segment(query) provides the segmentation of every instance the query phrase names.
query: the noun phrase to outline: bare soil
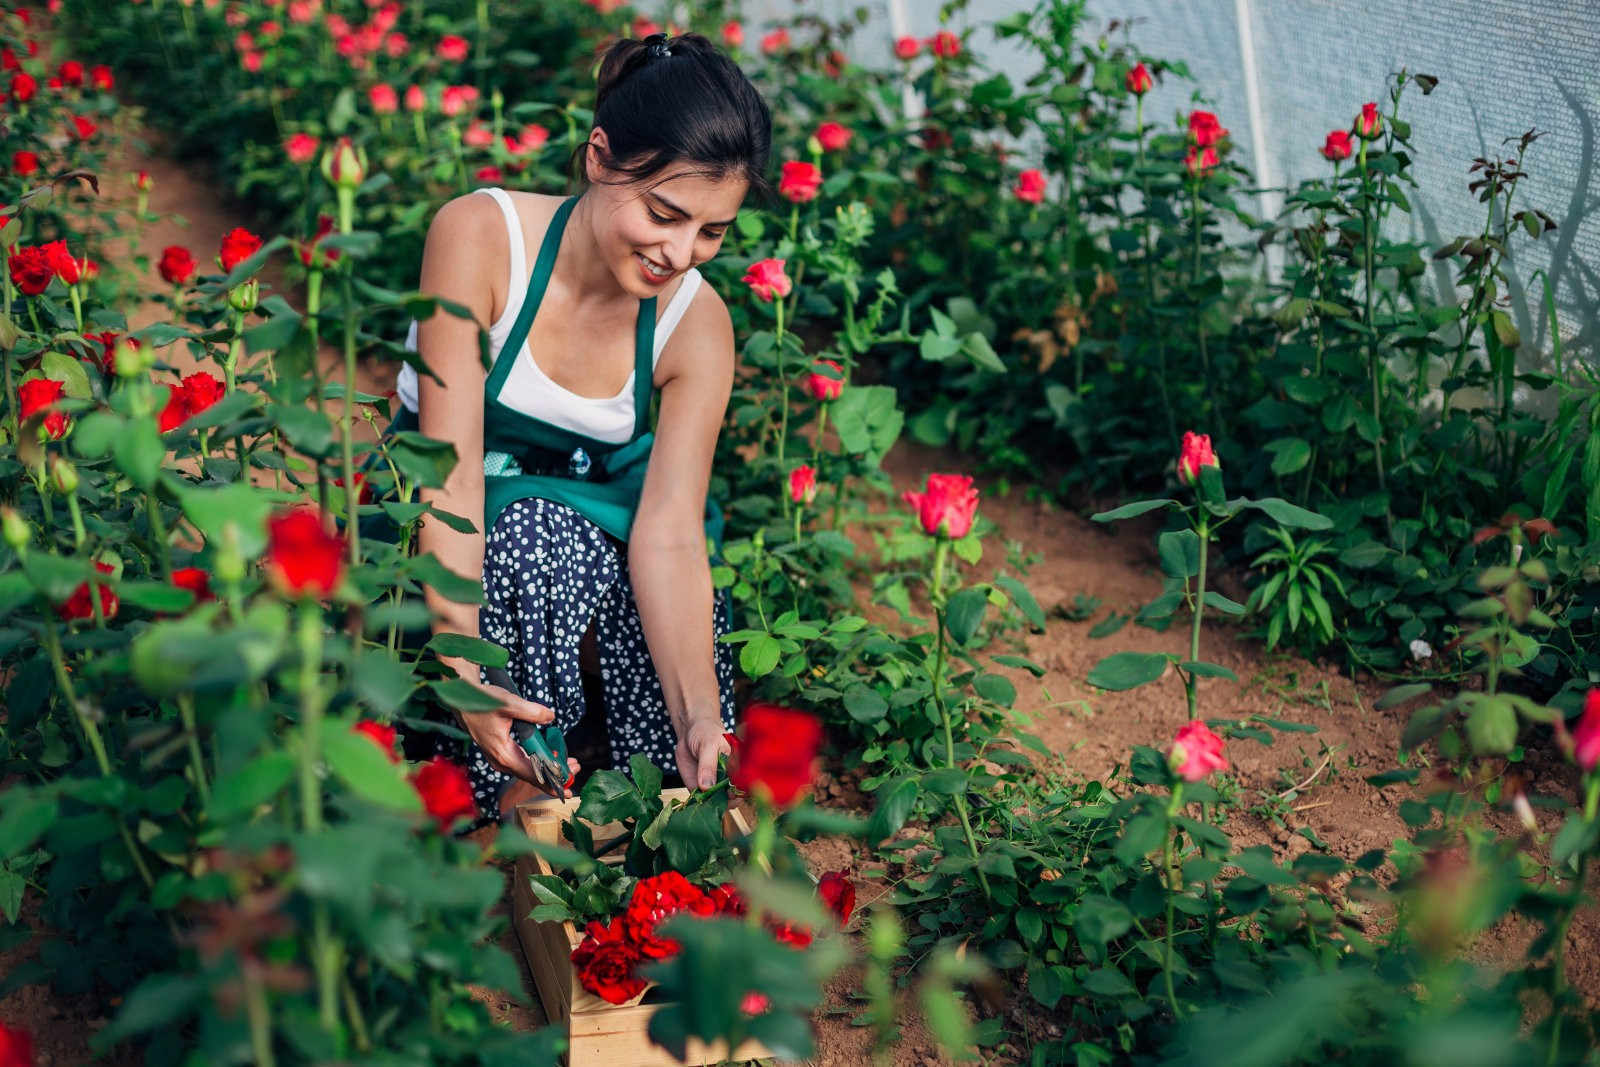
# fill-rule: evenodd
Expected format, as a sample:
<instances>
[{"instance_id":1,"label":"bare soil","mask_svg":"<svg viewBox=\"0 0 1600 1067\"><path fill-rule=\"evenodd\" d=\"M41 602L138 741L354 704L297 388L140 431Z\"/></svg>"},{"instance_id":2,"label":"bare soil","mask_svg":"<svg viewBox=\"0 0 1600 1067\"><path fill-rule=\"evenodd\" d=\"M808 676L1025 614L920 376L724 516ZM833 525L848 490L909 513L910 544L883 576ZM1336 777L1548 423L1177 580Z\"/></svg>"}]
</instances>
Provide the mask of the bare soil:
<instances>
[{"instance_id":1,"label":"bare soil","mask_svg":"<svg viewBox=\"0 0 1600 1067\"><path fill-rule=\"evenodd\" d=\"M1087 632L1110 611L1133 614L1161 590L1151 526L1134 523L1105 527L1015 491L1001 497L986 485L980 512L998 528L976 575L989 574L1011 540L1038 557L1025 581L1052 618L1045 632L1023 635L1027 655L1047 670L1039 679L1022 670L1007 672L1018 689L1018 706L1066 771L1101 780L1114 772L1136 744L1164 745L1187 717L1181 682L1171 674L1154 685L1123 693L1097 691L1084 681L1095 662L1113 651L1187 651L1188 630L1179 624L1162 633L1130 623L1111 637L1092 640ZM1213 619L1206 624L1201 657L1232 668L1241 682L1207 679L1200 684L1201 715L1244 720L1256 714L1314 725L1315 734L1281 734L1271 747L1236 741L1228 749L1242 801L1258 813L1235 815L1227 830L1241 843L1269 842L1285 858L1315 847L1302 830L1308 830L1334 854L1350 859L1409 836L1397 809L1407 787L1373 788L1363 778L1394 767L1405 713L1374 710L1382 686L1297 657L1270 653L1230 625ZM210 258L227 229L250 222L222 200L204 174L161 156L158 144L150 153L130 151L121 162L125 170L147 169L156 181L149 205L163 219L145 228L138 243L153 264L166 244L187 244L201 261ZM34 1033L43 1067L90 1062L87 1039L116 1008L90 998L62 999L41 986L27 986L0 999L0 1020ZM852 1025L851 982L844 975L832 982L817 1021L817 1064L858 1064L871 1061L868 1032ZM1600 1000L1600 926L1591 907L1572 925L1568 955L1571 980L1593 1003ZM971 464L954 455L901 443L885 464L899 488L919 487L928 472L966 470ZM1506 922L1479 939L1471 952L1486 967L1519 965L1533 932L1522 924ZM909 1007L891 1061L897 1067L948 1062ZM1564 764L1535 752L1526 768L1531 791L1572 796L1573 782ZM544 1023L530 986L527 1004L484 990L480 996L495 1017L520 1028ZM817 842L806 853L815 873L856 864L854 851L840 842ZM363 366L357 388L380 393L393 385L394 367ZM832 767L823 792L825 802L850 803L855 795L834 776L849 769ZM1100 599L1091 619L1074 622L1064 617L1079 595ZM107 200L132 203L126 184L116 175L101 184ZM286 290L282 271L267 270L265 285L303 307L299 294ZM127 308L134 328L159 318L160 307ZM0 975L31 955L26 946L0 955ZM887 890L878 882L864 881L858 905L865 907ZM167 359L186 374L191 368L186 355L169 348ZM1552 832L1560 823L1553 813L1540 811L1541 831ZM510 930L501 942L520 959ZM145 280L151 292L165 287L153 274ZM338 364L331 350L323 355L330 373Z\"/></svg>"}]
</instances>

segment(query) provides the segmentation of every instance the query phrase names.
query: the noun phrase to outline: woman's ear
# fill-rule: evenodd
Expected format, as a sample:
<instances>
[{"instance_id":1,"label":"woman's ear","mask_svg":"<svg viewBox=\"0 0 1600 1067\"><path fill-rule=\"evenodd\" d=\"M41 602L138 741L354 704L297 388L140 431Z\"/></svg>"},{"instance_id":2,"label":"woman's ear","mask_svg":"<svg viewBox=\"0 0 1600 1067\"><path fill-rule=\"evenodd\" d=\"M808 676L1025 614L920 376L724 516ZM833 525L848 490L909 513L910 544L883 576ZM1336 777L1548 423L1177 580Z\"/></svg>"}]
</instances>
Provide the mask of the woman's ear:
<instances>
[{"instance_id":1,"label":"woman's ear","mask_svg":"<svg viewBox=\"0 0 1600 1067\"><path fill-rule=\"evenodd\" d=\"M584 154L585 178L591 184L597 183L607 171L604 161L609 158L609 145L605 130L596 126L591 132L589 139L590 150Z\"/></svg>"}]
</instances>

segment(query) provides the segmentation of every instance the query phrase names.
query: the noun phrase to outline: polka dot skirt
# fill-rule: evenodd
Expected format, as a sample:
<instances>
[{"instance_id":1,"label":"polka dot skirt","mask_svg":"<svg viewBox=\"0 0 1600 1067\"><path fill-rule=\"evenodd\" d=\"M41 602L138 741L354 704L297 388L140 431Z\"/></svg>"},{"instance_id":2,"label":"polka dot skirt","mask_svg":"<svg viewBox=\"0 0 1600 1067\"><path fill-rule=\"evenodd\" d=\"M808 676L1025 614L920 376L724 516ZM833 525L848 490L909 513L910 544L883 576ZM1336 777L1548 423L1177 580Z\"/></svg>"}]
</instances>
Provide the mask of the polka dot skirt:
<instances>
[{"instance_id":1,"label":"polka dot skirt","mask_svg":"<svg viewBox=\"0 0 1600 1067\"><path fill-rule=\"evenodd\" d=\"M569 732L584 714L585 706L578 645L592 622L595 627L605 721L615 767L626 769L631 755L641 753L669 774L676 772L676 737L668 717L663 691L647 646L624 556L601 529L568 506L539 498L529 498L506 505L486 539L483 580L485 597L479 616L480 634L511 652L508 670L524 698L552 708L559 728ZM490 765L478 744L439 738L438 745L445 755L465 762L480 812L487 819L498 814L500 794L516 779ZM713 645L724 729L733 730L733 647L719 642ZM713 630L718 637L730 631L726 593L718 597Z\"/></svg>"}]
</instances>

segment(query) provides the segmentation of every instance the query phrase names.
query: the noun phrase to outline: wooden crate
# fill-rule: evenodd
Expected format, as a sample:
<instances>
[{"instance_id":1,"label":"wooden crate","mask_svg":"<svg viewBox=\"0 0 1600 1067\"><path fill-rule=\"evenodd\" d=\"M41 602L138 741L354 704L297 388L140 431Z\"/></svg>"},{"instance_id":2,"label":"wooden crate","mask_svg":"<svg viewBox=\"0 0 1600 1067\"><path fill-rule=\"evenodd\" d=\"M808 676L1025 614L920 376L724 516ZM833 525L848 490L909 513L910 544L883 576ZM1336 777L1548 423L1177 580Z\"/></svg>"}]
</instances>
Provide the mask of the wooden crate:
<instances>
[{"instance_id":1,"label":"wooden crate","mask_svg":"<svg viewBox=\"0 0 1600 1067\"><path fill-rule=\"evenodd\" d=\"M553 873L547 861L537 855L520 858L517 865L513 897L513 922L548 1020L552 1025L567 1024L570 1046L564 1061L571 1067L678 1067L770 1058L772 1054L757 1042L745 1042L731 1058L722 1042L711 1047L691 1038L685 1060L679 1060L647 1038L648 1021L658 1005L640 1002L649 990L624 1005L614 1005L582 988L569 958L583 936L571 921L535 921L529 916L537 904L529 883L532 875ZM515 817L530 838L563 845L561 822L573 818L580 800L576 796L564 801L551 798L519 805ZM621 833L620 823L591 827L595 841L601 845ZM725 822L725 832L742 833L748 830L740 813L731 809ZM686 800L687 789L663 790L664 799ZM621 862L620 852L605 857L609 862Z\"/></svg>"}]
</instances>

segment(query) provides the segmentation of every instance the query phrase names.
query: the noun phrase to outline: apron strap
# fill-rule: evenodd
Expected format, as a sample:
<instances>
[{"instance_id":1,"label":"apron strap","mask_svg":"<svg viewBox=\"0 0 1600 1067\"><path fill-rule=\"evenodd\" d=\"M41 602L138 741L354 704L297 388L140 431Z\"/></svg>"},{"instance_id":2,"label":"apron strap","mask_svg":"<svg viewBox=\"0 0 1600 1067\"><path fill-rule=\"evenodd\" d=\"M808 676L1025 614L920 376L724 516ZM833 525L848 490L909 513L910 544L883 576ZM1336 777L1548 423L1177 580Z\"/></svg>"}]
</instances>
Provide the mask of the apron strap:
<instances>
[{"instance_id":1,"label":"apron strap","mask_svg":"<svg viewBox=\"0 0 1600 1067\"><path fill-rule=\"evenodd\" d=\"M573 195L563 202L554 215L542 242L518 316L498 354L485 388L488 398L496 398L524 344L552 273L566 223L579 197Z\"/></svg>"}]
</instances>

